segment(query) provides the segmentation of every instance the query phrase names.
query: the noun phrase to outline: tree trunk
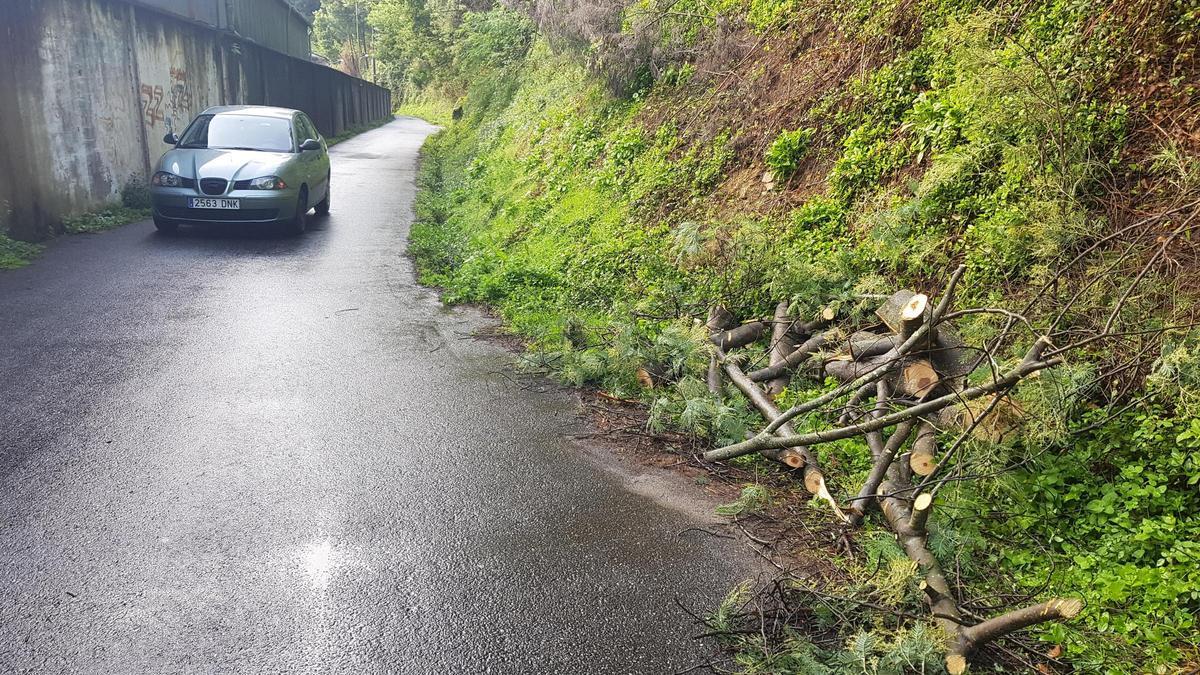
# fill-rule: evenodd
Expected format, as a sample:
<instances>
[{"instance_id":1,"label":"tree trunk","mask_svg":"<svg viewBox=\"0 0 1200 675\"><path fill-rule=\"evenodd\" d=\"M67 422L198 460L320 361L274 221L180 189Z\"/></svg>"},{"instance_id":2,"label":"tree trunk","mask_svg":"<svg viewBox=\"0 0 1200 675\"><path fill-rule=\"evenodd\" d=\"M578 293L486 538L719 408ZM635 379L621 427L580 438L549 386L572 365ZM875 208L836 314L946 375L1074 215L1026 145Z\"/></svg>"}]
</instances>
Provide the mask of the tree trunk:
<instances>
[{"instance_id":1,"label":"tree trunk","mask_svg":"<svg viewBox=\"0 0 1200 675\"><path fill-rule=\"evenodd\" d=\"M765 332L771 321L755 320L740 326L711 335L710 339L722 350L727 350L748 345L758 340Z\"/></svg>"},{"instance_id":2,"label":"tree trunk","mask_svg":"<svg viewBox=\"0 0 1200 675\"><path fill-rule=\"evenodd\" d=\"M904 309L913 299L917 294L910 290L900 290L893 294L875 312L876 316L894 333L901 334L903 330L903 322L901 315Z\"/></svg>"},{"instance_id":3,"label":"tree trunk","mask_svg":"<svg viewBox=\"0 0 1200 675\"><path fill-rule=\"evenodd\" d=\"M928 360L922 358L908 361L900 373L898 390L919 400L924 399L936 389L940 381L938 374Z\"/></svg>"},{"instance_id":4,"label":"tree trunk","mask_svg":"<svg viewBox=\"0 0 1200 675\"><path fill-rule=\"evenodd\" d=\"M732 314L722 306L716 305L710 309L706 325L707 332L711 335L725 329L733 320ZM707 389L714 394L719 393L721 388L721 367L715 350L710 356L710 361L706 377Z\"/></svg>"},{"instance_id":5,"label":"tree trunk","mask_svg":"<svg viewBox=\"0 0 1200 675\"><path fill-rule=\"evenodd\" d=\"M909 459L909 465L913 473L924 477L932 474L937 465L936 454L936 431L932 424L922 420L918 426L916 438L913 443Z\"/></svg>"},{"instance_id":6,"label":"tree trunk","mask_svg":"<svg viewBox=\"0 0 1200 675\"><path fill-rule=\"evenodd\" d=\"M1082 610L1082 603L1076 598L1053 598L1042 603L1028 607L1012 611L970 627L961 628L957 634L957 640L946 660L947 670L953 675L959 675L967 670L967 658L982 645L1018 630L1048 621L1073 619Z\"/></svg>"},{"instance_id":7,"label":"tree trunk","mask_svg":"<svg viewBox=\"0 0 1200 675\"><path fill-rule=\"evenodd\" d=\"M785 300L778 303L776 308L771 341L770 366L775 366L784 362L788 354L795 350L796 345L791 336L791 330L795 322L788 319L789 302ZM766 393L773 398L783 391L788 384L789 378L785 372L767 381L765 385Z\"/></svg>"},{"instance_id":8,"label":"tree trunk","mask_svg":"<svg viewBox=\"0 0 1200 675\"><path fill-rule=\"evenodd\" d=\"M884 354L892 350L899 344L895 335L874 333L866 331L857 331L848 338L843 354L849 356L849 360L859 360Z\"/></svg>"},{"instance_id":9,"label":"tree trunk","mask_svg":"<svg viewBox=\"0 0 1200 675\"><path fill-rule=\"evenodd\" d=\"M748 376L753 382L763 382L779 377L807 361L811 355L826 343L826 335L819 334L813 336L797 347L780 362L761 369L750 372Z\"/></svg>"},{"instance_id":10,"label":"tree trunk","mask_svg":"<svg viewBox=\"0 0 1200 675\"><path fill-rule=\"evenodd\" d=\"M879 487L890 469L898 451L910 434L914 425L910 421L898 425L888 440L886 444L882 444L877 432L875 432L876 443L883 446L872 454L876 455L872 469L861 489L849 516L851 525L857 525L861 523L869 506L879 491Z\"/></svg>"}]
</instances>

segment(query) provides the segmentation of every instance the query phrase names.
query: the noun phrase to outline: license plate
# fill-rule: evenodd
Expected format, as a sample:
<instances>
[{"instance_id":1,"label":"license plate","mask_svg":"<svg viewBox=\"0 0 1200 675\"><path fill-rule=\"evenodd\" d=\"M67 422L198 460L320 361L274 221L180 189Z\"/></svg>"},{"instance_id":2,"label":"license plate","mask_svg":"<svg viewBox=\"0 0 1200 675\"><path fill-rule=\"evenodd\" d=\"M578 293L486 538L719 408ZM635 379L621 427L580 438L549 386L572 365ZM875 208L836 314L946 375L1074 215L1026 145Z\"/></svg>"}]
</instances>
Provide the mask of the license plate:
<instances>
[{"instance_id":1,"label":"license plate","mask_svg":"<svg viewBox=\"0 0 1200 675\"><path fill-rule=\"evenodd\" d=\"M195 209L218 209L233 210L240 209L240 199L214 198L208 198L190 197L188 200L188 207Z\"/></svg>"}]
</instances>

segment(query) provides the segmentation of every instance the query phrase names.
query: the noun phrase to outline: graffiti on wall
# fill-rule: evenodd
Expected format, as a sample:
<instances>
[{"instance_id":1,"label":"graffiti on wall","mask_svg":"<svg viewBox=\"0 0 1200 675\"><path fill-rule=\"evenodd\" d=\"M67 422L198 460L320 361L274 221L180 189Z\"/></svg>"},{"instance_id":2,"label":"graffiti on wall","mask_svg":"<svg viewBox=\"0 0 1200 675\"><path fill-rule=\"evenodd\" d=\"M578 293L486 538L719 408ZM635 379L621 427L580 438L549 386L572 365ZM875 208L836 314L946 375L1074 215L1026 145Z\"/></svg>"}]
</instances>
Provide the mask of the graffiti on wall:
<instances>
[{"instance_id":1,"label":"graffiti on wall","mask_svg":"<svg viewBox=\"0 0 1200 675\"><path fill-rule=\"evenodd\" d=\"M185 69L172 67L169 72L169 82L167 86L144 83L140 85L141 102L145 123L152 128L156 127L162 122L169 133L183 128L190 119L192 113L193 97L188 81L188 74Z\"/></svg>"},{"instance_id":2,"label":"graffiti on wall","mask_svg":"<svg viewBox=\"0 0 1200 675\"><path fill-rule=\"evenodd\" d=\"M163 90L162 86L153 86L143 82L140 86L142 107L145 120L149 126L154 127L160 122L164 120L164 115L162 110Z\"/></svg>"}]
</instances>

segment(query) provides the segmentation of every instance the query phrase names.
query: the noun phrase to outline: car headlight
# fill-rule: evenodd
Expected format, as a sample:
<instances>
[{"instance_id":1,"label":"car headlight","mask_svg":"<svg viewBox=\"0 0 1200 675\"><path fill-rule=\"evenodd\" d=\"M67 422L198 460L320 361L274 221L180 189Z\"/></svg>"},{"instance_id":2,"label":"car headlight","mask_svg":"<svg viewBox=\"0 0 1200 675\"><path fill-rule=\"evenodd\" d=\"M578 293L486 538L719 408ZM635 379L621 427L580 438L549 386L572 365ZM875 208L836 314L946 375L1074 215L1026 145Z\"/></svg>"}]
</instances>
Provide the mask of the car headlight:
<instances>
[{"instance_id":1,"label":"car headlight","mask_svg":"<svg viewBox=\"0 0 1200 675\"><path fill-rule=\"evenodd\" d=\"M263 176L265 177L254 178L249 181L249 189L260 190L282 190L287 188L287 184L280 178L276 176Z\"/></svg>"},{"instance_id":2,"label":"car headlight","mask_svg":"<svg viewBox=\"0 0 1200 675\"><path fill-rule=\"evenodd\" d=\"M156 186L171 187L181 187L184 181L180 176L167 172L160 171L155 173L152 177L151 183Z\"/></svg>"}]
</instances>

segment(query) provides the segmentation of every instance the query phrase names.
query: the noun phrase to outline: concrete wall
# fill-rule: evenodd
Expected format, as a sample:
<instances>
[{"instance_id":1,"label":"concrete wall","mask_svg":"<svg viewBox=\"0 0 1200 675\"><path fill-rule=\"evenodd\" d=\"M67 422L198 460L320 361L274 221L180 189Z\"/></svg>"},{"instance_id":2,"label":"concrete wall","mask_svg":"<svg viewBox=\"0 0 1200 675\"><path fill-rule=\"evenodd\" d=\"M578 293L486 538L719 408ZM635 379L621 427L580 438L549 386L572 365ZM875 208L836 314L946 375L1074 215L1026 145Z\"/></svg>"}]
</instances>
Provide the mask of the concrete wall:
<instances>
[{"instance_id":1,"label":"concrete wall","mask_svg":"<svg viewBox=\"0 0 1200 675\"><path fill-rule=\"evenodd\" d=\"M0 230L25 239L38 239L54 231L63 216L85 211L116 200L131 175L143 175L167 147L160 139L169 131L180 131L197 114L211 105L238 103L276 105L306 110L325 135L334 135L349 127L382 119L391 114L389 91L326 67L270 50L228 33L120 0L0 0L4 7L0 23Z\"/></svg>"},{"instance_id":2,"label":"concrete wall","mask_svg":"<svg viewBox=\"0 0 1200 675\"><path fill-rule=\"evenodd\" d=\"M286 0L126 0L160 12L201 24L207 27L230 32L261 46L302 58L308 58L311 52L309 19Z\"/></svg>"}]
</instances>

